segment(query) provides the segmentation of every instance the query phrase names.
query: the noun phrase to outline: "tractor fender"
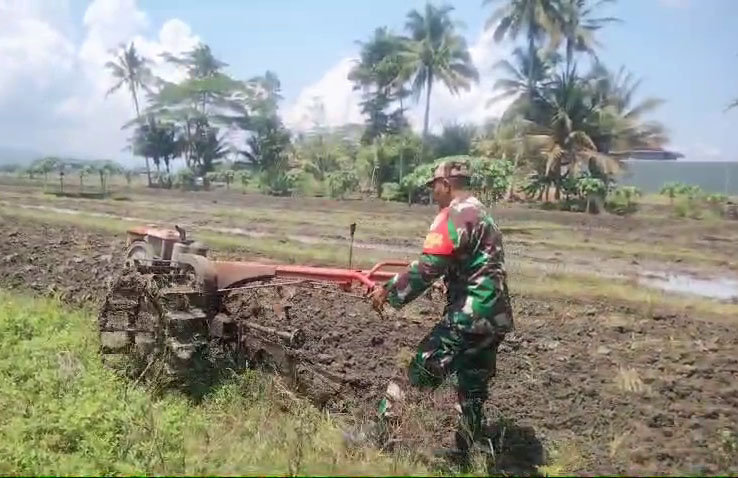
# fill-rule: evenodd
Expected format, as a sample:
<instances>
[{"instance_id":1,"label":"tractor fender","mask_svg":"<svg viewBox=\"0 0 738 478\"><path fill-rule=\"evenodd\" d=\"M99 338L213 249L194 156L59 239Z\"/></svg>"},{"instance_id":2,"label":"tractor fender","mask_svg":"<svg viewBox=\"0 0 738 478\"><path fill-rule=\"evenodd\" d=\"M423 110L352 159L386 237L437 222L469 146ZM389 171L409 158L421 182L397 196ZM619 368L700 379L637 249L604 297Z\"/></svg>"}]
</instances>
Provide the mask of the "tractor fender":
<instances>
[{"instance_id":1,"label":"tractor fender","mask_svg":"<svg viewBox=\"0 0 738 478\"><path fill-rule=\"evenodd\" d=\"M185 253L177 255L177 263L190 266L194 271L196 276L197 284L202 292L206 294L216 294L218 290L217 283L217 275L215 267L212 261L200 255Z\"/></svg>"},{"instance_id":2,"label":"tractor fender","mask_svg":"<svg viewBox=\"0 0 738 478\"><path fill-rule=\"evenodd\" d=\"M134 260L144 259L150 261L155 260L155 252L153 247L148 243L143 240L133 240L130 244L125 253L126 263L132 265Z\"/></svg>"}]
</instances>

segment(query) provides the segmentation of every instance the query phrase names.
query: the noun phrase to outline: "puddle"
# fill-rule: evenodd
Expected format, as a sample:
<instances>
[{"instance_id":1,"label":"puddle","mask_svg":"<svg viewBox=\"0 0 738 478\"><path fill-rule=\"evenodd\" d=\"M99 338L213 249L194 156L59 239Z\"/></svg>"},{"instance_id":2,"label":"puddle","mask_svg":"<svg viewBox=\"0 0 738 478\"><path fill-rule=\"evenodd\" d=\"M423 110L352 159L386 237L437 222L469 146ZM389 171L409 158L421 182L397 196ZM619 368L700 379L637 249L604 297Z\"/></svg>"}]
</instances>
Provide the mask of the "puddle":
<instances>
[{"instance_id":1,"label":"puddle","mask_svg":"<svg viewBox=\"0 0 738 478\"><path fill-rule=\"evenodd\" d=\"M714 299L727 300L738 298L738 280L723 278L700 279L690 275L648 271L639 279L639 283L669 292L674 292L684 294L691 294Z\"/></svg>"}]
</instances>

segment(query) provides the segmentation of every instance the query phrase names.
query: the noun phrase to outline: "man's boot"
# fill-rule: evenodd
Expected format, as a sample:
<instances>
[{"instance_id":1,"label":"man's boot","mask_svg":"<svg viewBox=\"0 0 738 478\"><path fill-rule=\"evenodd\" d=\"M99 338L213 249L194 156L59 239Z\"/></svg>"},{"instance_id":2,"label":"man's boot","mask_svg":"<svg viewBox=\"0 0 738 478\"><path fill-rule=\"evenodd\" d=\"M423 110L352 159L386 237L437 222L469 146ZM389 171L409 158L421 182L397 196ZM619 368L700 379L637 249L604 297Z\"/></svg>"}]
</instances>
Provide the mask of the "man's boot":
<instances>
[{"instance_id":1,"label":"man's boot","mask_svg":"<svg viewBox=\"0 0 738 478\"><path fill-rule=\"evenodd\" d=\"M377 419L372 428L371 432L372 438L378 447L385 448L389 443L391 426L397 423L399 408L401 403L404 399L404 393L399 386L394 382L389 382L384 396L380 401L377 412Z\"/></svg>"}]
</instances>

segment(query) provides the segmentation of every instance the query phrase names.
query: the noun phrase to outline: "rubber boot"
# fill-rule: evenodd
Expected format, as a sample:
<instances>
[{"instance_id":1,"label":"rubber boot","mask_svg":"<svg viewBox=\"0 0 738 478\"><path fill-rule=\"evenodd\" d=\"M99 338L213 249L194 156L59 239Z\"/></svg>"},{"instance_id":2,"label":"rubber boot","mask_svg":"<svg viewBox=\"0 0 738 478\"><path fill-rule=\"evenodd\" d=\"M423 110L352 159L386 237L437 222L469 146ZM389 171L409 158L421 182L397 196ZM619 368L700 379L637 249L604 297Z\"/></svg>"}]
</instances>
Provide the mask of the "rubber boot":
<instances>
[{"instance_id":1,"label":"rubber boot","mask_svg":"<svg viewBox=\"0 0 738 478\"><path fill-rule=\"evenodd\" d=\"M377 412L377 420L372 431L373 438L378 447L385 448L389 442L389 433L391 426L397 422L400 402L404 401L404 394L399 386L394 382L389 382L384 396L380 401Z\"/></svg>"}]
</instances>

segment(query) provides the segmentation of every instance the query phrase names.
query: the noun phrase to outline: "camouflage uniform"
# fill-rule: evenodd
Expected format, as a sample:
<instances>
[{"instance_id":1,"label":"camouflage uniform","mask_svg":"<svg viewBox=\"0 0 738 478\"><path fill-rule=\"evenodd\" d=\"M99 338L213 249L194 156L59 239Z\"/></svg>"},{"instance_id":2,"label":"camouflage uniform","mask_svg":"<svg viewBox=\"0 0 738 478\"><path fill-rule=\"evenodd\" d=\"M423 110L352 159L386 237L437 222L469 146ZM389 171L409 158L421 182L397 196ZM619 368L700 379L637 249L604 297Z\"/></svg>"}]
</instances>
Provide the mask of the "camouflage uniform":
<instances>
[{"instance_id":1,"label":"camouflage uniform","mask_svg":"<svg viewBox=\"0 0 738 478\"><path fill-rule=\"evenodd\" d=\"M462 414L461 429L476 439L480 431L483 414L483 403L488 398L488 380L495 375L497 349L505 334L514 328L507 286L501 233L483 205L474 196L461 200L455 199L437 215L425 240L421 257L409 266L408 270L385 283L389 304L398 309L418 297L442 275L447 289L447 304L442 319L421 342L409 369L410 383L415 386L433 388L438 387L449 374L456 373L458 382L458 399ZM464 166L457 163L444 163L435 171L434 178L466 174ZM380 412L386 410L388 403L386 398L380 407Z\"/></svg>"}]
</instances>

